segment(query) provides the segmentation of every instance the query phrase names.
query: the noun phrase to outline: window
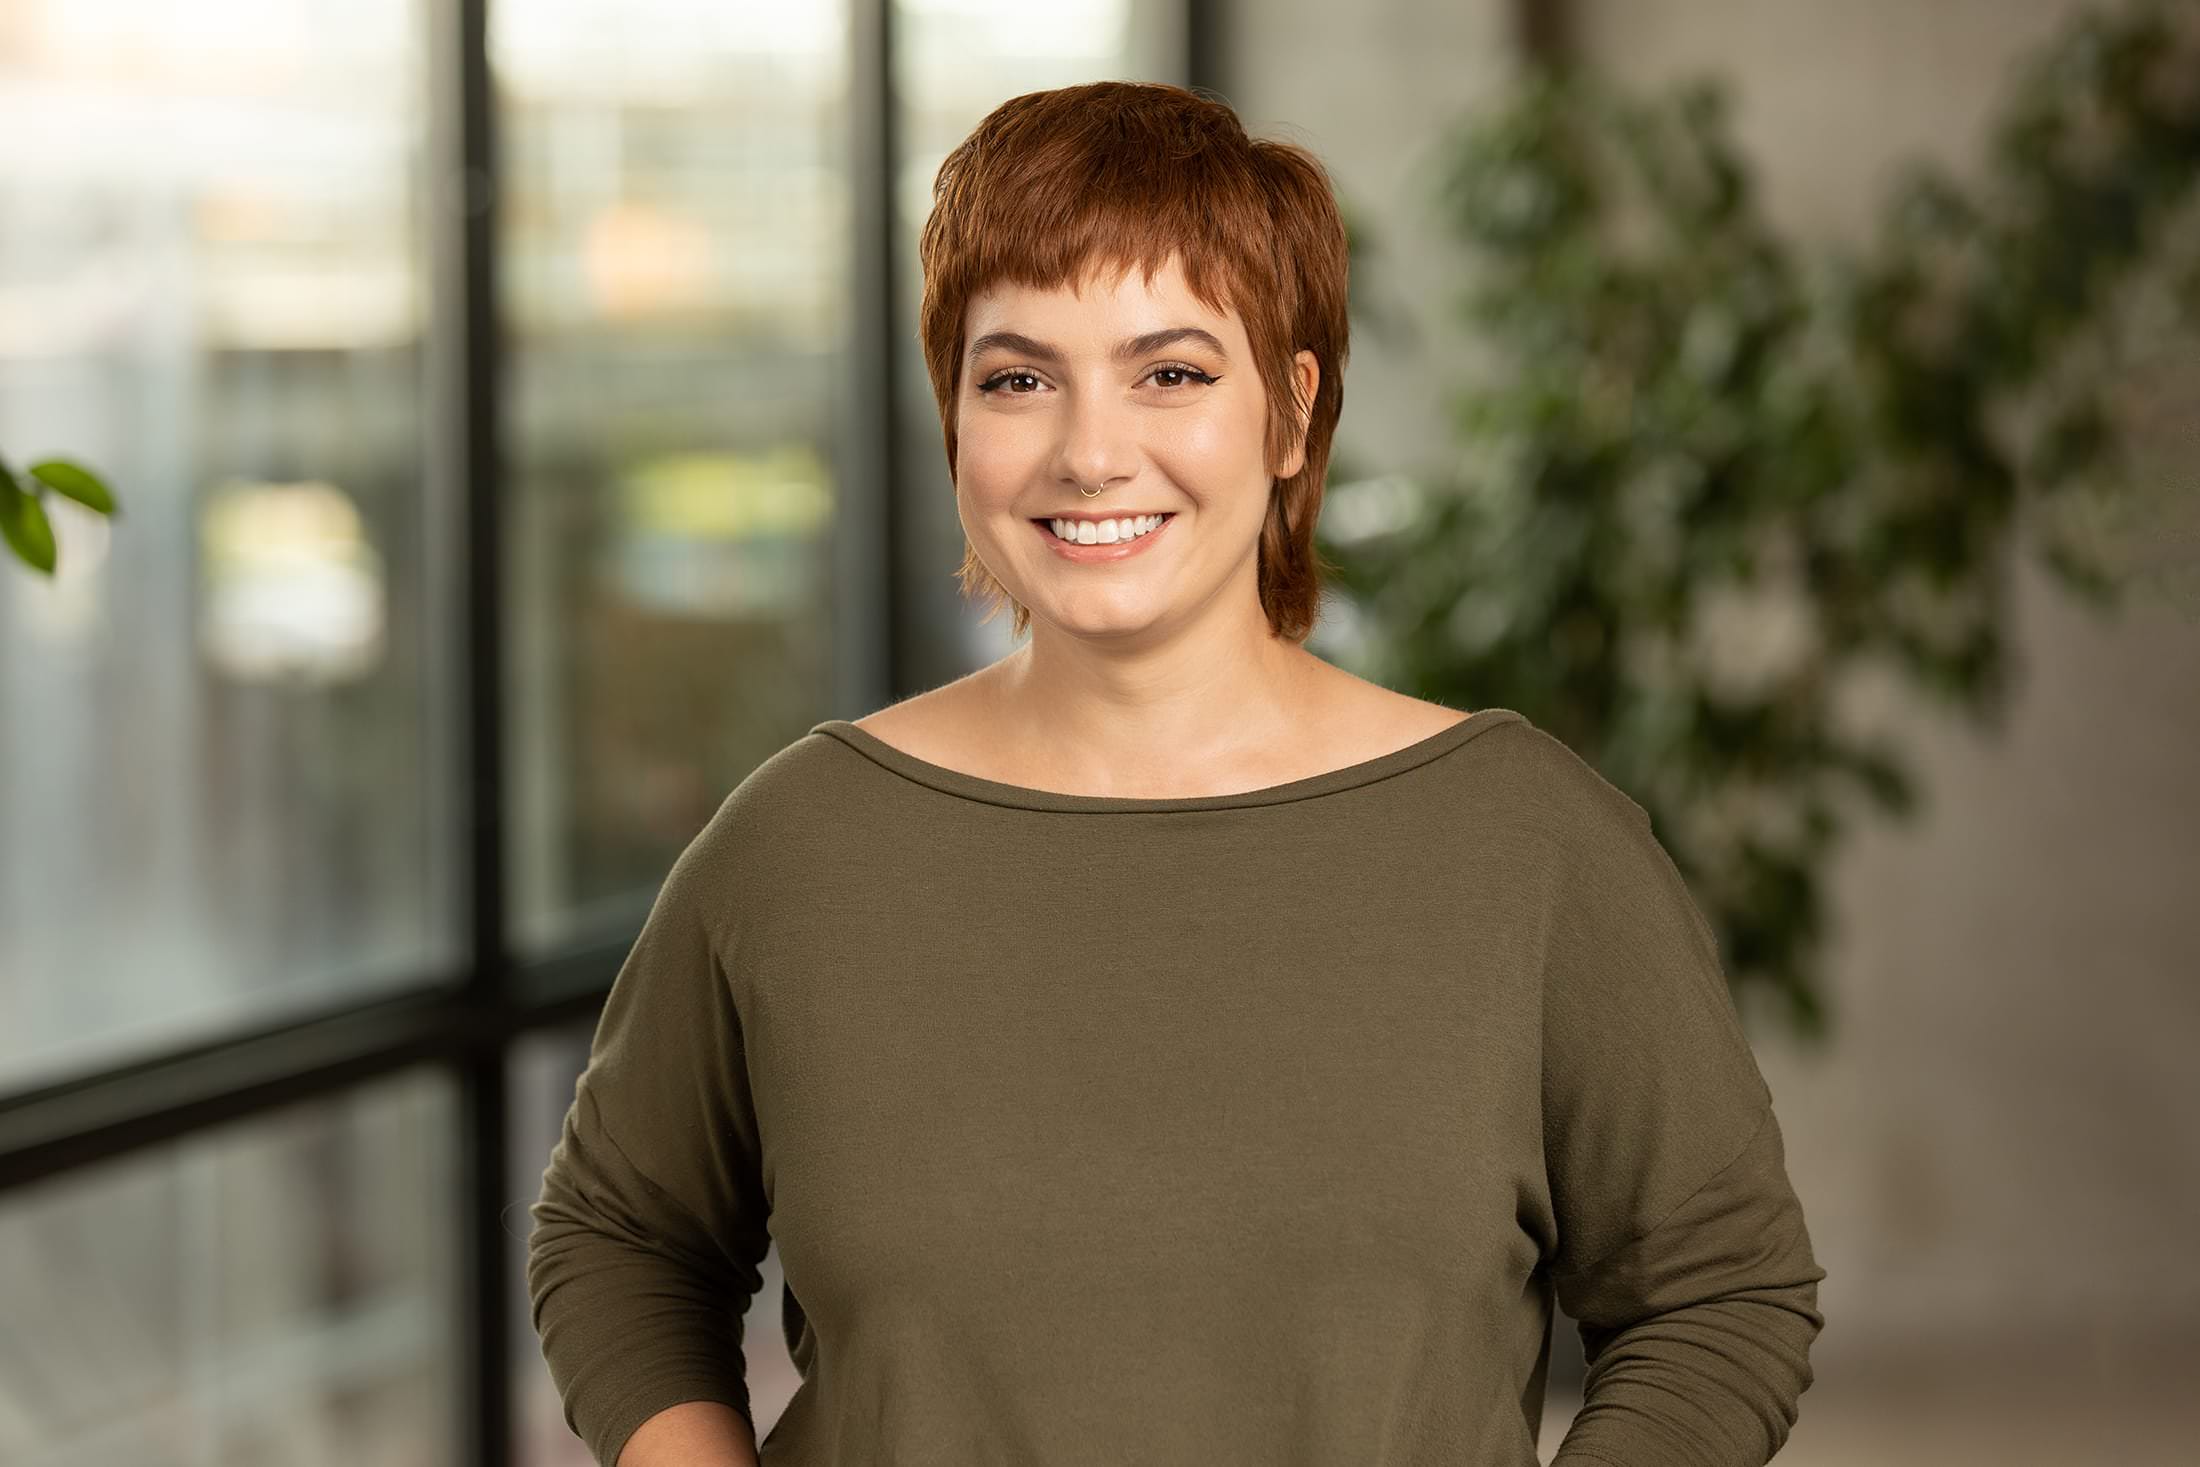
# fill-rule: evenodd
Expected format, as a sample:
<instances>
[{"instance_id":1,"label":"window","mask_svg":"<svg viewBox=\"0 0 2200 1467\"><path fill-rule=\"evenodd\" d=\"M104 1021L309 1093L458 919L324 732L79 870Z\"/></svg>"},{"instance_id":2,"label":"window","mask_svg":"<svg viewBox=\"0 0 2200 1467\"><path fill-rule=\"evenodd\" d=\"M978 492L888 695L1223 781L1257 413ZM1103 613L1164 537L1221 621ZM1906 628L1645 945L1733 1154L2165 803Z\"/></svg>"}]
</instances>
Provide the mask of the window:
<instances>
[{"instance_id":1,"label":"window","mask_svg":"<svg viewBox=\"0 0 2200 1467\"><path fill-rule=\"evenodd\" d=\"M114 483L123 512L111 522L50 500L62 565L52 581L0 560L0 1316L41 1322L0 1339L0 1461L50 1467L130 1462L586 1464L540 1361L522 1284L529 1211L605 993L671 860L752 766L819 719L917 686L903 628L960 557L915 341L914 238L940 154L1012 93L1106 76L1198 77L1194 6L1109 0L1011 13L942 0L753 7L694 0L216 0L180 13L149 0L0 0L0 129L36 145L0 148L0 461L81 457ZM760 1426L795 1386L781 1346L776 1249L747 1334Z\"/></svg>"},{"instance_id":2,"label":"window","mask_svg":"<svg viewBox=\"0 0 2200 1467\"><path fill-rule=\"evenodd\" d=\"M13 1088L442 977L457 964L452 842L433 822L453 769L452 706L435 674L453 612L429 572L431 452L424 417L423 347L432 303L420 195L427 74L419 0L314 8L273 3L176 8L144 0L7 0L0 19L0 177L0 454L16 467L64 451L100 466L125 500L115 522L56 500L57 582L0 567L0 1089Z\"/></svg>"},{"instance_id":3,"label":"window","mask_svg":"<svg viewBox=\"0 0 2200 1467\"><path fill-rule=\"evenodd\" d=\"M513 817L512 909L523 950L548 951L589 928L606 902L611 925L632 925L631 906L749 768L806 729L830 701L832 529L839 510L834 399L851 326L847 21L839 5L741 6L695 0L564 0L492 9L503 169L500 250L510 464L506 502Z\"/></svg>"},{"instance_id":4,"label":"window","mask_svg":"<svg viewBox=\"0 0 2200 1467\"><path fill-rule=\"evenodd\" d=\"M216 1462L232 1467L378 1462L456 1464L459 1335L449 1305L456 1262L452 1155L457 1116L448 1076L434 1068L418 1068L319 1102L286 1107L9 1192L0 1219L0 1411L0 1458L17 1467L99 1467L119 1463Z\"/></svg>"}]
</instances>

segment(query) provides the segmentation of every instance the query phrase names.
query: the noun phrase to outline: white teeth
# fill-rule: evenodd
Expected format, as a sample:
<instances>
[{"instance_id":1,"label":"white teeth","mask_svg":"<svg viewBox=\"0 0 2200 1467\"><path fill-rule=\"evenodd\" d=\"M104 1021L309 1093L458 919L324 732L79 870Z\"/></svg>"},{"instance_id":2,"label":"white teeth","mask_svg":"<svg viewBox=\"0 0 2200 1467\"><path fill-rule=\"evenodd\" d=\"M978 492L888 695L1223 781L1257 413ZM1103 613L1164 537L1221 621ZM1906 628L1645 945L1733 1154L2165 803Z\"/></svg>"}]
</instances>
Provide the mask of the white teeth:
<instances>
[{"instance_id":1,"label":"white teeth","mask_svg":"<svg viewBox=\"0 0 2200 1467\"><path fill-rule=\"evenodd\" d=\"M1048 523L1057 537L1079 544L1110 544L1138 537L1157 527L1167 516L1153 515L1095 522L1054 519Z\"/></svg>"}]
</instances>

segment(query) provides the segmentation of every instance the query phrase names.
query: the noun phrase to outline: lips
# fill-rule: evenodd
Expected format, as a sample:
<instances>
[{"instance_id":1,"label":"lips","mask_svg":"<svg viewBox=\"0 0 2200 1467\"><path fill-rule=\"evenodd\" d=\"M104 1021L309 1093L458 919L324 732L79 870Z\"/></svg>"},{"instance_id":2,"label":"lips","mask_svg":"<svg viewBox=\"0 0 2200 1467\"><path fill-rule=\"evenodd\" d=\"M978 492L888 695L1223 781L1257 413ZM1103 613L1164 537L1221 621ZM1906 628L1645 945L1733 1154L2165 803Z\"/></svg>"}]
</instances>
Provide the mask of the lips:
<instances>
[{"instance_id":1,"label":"lips","mask_svg":"<svg viewBox=\"0 0 2200 1467\"><path fill-rule=\"evenodd\" d=\"M1094 543L1089 545L1063 540L1054 533L1049 522L1044 520L1031 520L1035 533L1042 536L1055 553L1074 563L1086 563L1114 561L1145 553L1152 543L1168 535L1177 517L1174 512L1162 512L1162 523L1145 534L1113 543ZM1134 516L1108 516L1112 519Z\"/></svg>"}]
</instances>

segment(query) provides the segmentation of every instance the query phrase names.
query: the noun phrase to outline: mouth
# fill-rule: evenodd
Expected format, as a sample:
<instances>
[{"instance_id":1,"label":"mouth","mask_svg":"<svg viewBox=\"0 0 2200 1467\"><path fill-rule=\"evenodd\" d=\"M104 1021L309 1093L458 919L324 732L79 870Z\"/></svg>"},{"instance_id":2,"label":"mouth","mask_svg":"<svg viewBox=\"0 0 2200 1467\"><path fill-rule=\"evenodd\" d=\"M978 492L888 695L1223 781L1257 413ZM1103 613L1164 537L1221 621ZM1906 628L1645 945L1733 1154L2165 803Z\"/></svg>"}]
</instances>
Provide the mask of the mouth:
<instances>
[{"instance_id":1,"label":"mouth","mask_svg":"<svg viewBox=\"0 0 2200 1467\"><path fill-rule=\"evenodd\" d=\"M1055 553L1075 563L1111 562L1144 553L1151 544L1166 535L1177 516L1174 511L1158 515L1158 522L1151 528L1126 540L1118 540L1113 543L1070 541L1056 534L1051 520L1037 518L1029 522Z\"/></svg>"}]
</instances>

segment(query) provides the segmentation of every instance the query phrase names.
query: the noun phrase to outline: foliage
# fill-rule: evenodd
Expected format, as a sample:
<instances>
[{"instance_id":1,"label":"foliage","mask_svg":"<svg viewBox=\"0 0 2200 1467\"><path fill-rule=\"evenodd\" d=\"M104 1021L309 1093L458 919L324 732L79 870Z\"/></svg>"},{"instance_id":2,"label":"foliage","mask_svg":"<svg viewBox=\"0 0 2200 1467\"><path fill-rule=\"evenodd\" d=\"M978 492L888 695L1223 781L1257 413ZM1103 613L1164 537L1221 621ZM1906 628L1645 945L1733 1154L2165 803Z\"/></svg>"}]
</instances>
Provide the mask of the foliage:
<instances>
[{"instance_id":1,"label":"foliage","mask_svg":"<svg viewBox=\"0 0 2200 1467\"><path fill-rule=\"evenodd\" d=\"M1813 969L1823 927L1821 874L1852 794L1896 815L1914 807L1917 783L1896 746L1841 727L1836 694L1856 675L1879 671L1985 723L1999 718L2010 688L2008 557L2023 530L2053 577L2098 604L2116 599L2116 582L2052 514L2056 501L2135 491L2109 372L2073 369L2112 347L2119 298L2159 273L2181 282L2182 327L2200 319L2200 276L2170 226L2200 177L2200 75L2192 20L2148 6L2082 15L2026 66L1993 131L1990 164L1974 182L1921 166L1906 173L1875 240L1858 252L1805 254L1767 224L1727 126L1727 89L1707 79L1640 101L1579 70L1540 67L1446 143L1442 205L1478 267L1463 315L1501 369L1458 399L1459 469L1440 482L1395 477L1339 487L1321 545L1376 677L1455 706L1513 706L1563 739L1643 805L1718 933L1731 980L1768 989L1803 1038L1823 1039L1827 1020Z\"/></svg>"},{"instance_id":2,"label":"foliage","mask_svg":"<svg viewBox=\"0 0 2200 1467\"><path fill-rule=\"evenodd\" d=\"M23 563L52 577L57 568L57 548L52 526L43 503L43 494L50 490L110 518L120 513L110 489L98 475L80 464L61 459L46 459L30 465L27 483L18 479L4 460L0 460L0 535Z\"/></svg>"}]
</instances>

